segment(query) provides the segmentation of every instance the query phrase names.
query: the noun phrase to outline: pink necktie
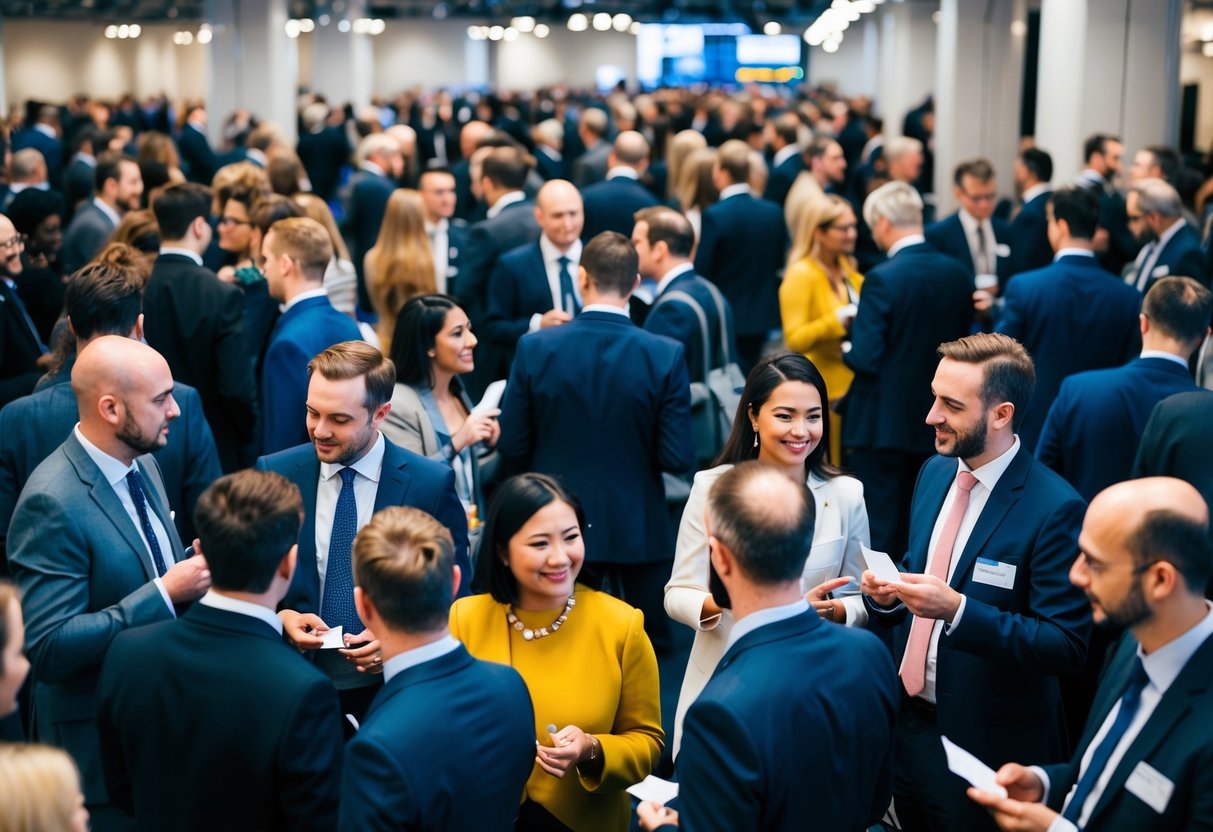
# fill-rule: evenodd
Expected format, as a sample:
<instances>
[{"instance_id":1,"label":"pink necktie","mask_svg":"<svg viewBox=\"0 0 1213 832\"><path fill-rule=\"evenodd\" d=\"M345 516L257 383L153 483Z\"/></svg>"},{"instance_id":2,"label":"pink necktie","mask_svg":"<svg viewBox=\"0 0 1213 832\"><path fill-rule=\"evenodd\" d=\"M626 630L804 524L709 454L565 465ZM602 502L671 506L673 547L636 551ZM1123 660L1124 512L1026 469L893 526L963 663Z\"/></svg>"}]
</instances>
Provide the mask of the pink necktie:
<instances>
[{"instance_id":1,"label":"pink necktie","mask_svg":"<svg viewBox=\"0 0 1213 832\"><path fill-rule=\"evenodd\" d=\"M969 504L971 489L979 482L969 471L960 471L957 476L957 493L930 562L928 574L947 582L952 555L958 533ZM925 687L925 673L927 656L935 620L917 617L913 619L900 673L906 691L912 697L920 695Z\"/></svg>"}]
</instances>

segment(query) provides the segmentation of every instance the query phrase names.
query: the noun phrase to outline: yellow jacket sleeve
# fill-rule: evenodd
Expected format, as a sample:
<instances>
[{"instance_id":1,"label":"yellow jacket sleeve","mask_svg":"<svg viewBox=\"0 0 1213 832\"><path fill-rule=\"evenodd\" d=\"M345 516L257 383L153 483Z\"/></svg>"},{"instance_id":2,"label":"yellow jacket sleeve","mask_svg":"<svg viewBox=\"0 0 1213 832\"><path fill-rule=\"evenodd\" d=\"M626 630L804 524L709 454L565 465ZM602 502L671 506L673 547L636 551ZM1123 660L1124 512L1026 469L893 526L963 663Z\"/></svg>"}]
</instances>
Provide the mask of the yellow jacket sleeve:
<instances>
[{"instance_id":1,"label":"yellow jacket sleeve","mask_svg":"<svg viewBox=\"0 0 1213 832\"><path fill-rule=\"evenodd\" d=\"M804 258L788 269L779 291L780 306L785 340L789 349L801 353L807 353L821 342L839 340L845 336L846 330L834 313L834 309L843 304L833 302L828 277L816 263Z\"/></svg>"}]
</instances>

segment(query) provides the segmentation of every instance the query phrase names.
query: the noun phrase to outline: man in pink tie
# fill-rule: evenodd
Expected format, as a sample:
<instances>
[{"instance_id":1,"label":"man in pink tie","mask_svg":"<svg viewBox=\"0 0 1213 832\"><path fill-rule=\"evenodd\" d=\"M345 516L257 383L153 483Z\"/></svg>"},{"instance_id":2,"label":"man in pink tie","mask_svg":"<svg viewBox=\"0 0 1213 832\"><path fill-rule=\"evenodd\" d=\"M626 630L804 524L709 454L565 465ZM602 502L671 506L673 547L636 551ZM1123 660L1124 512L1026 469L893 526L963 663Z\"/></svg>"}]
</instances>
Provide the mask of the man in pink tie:
<instances>
[{"instance_id":1,"label":"man in pink tie","mask_svg":"<svg viewBox=\"0 0 1213 832\"><path fill-rule=\"evenodd\" d=\"M1084 596L1067 580L1086 503L1066 481L1033 459L1015 434L1036 379L1032 361L1020 343L1001 334L978 334L940 345L941 360L932 383L934 403L925 421L935 432L936 455L921 469L913 498L908 549L901 561L903 583L886 583L865 571L861 584L872 626L893 629L894 656L904 690L897 736L893 809L903 830L972 832L997 828L965 795L966 782L949 772L940 736L945 736L991 765L1010 759L1064 759L1068 752L1058 677L1081 669L1092 619Z\"/></svg>"}]
</instances>

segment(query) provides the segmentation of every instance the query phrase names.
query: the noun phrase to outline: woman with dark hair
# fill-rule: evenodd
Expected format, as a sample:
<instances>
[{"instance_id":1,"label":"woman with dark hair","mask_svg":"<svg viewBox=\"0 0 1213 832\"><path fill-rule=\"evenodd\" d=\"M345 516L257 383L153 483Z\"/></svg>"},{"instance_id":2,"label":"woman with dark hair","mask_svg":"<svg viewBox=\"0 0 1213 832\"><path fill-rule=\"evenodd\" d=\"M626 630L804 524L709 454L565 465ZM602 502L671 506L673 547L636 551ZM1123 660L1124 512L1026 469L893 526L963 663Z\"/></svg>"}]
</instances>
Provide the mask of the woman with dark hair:
<instances>
[{"instance_id":1,"label":"woman with dark hair","mask_svg":"<svg viewBox=\"0 0 1213 832\"><path fill-rule=\"evenodd\" d=\"M703 689L726 648L734 622L731 612L716 605L709 589L709 564L704 523L705 508L710 487L724 472L743 460L756 459L784 470L790 478L807 484L815 499L816 515L813 543L802 576L802 590L821 616L837 623L858 624L867 620L859 594L858 579L865 567L860 547L870 545L869 528L861 483L826 463L830 429L825 410L829 401L826 384L817 368L801 354L785 352L763 357L749 373L729 437L713 468L697 473L682 517L671 578L665 589L665 608L671 618L696 630L674 722L674 754L678 752L683 717L687 709ZM835 590L846 597L839 601L826 597Z\"/></svg>"},{"instance_id":2,"label":"woman with dark hair","mask_svg":"<svg viewBox=\"0 0 1213 832\"><path fill-rule=\"evenodd\" d=\"M51 334L62 310L66 282L59 259L59 253L62 245L64 204L63 198L57 192L28 188L15 195L5 213L25 242L21 258L23 269L13 279L30 317L43 340L50 344Z\"/></svg>"},{"instance_id":3,"label":"woman with dark hair","mask_svg":"<svg viewBox=\"0 0 1213 832\"><path fill-rule=\"evenodd\" d=\"M656 765L663 747L657 662L639 611L623 602L576 582L584 560L584 516L577 500L549 476L531 473L510 478L497 489L487 518L474 587L487 593L459 599L451 608L450 631L476 658L512 665L526 681L534 707L537 742L535 766L527 783L516 830L577 830L581 832L616 832L630 827L631 801L624 789L644 779Z\"/></svg>"}]
</instances>

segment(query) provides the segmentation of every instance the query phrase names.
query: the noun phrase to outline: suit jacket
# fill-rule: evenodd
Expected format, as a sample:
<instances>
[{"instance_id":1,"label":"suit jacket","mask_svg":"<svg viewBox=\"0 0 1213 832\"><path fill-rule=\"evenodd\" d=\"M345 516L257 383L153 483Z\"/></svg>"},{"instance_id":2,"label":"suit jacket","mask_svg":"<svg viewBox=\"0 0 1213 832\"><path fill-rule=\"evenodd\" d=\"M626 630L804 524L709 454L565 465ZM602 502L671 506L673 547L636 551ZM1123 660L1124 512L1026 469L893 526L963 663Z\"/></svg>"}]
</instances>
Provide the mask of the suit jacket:
<instances>
[{"instance_id":1,"label":"suit jacket","mask_svg":"<svg viewBox=\"0 0 1213 832\"><path fill-rule=\"evenodd\" d=\"M187 124L182 129L176 139L184 170L190 181L196 182L209 186L220 165L219 160L213 150L206 135L195 127Z\"/></svg>"},{"instance_id":2,"label":"suit jacket","mask_svg":"<svg viewBox=\"0 0 1213 832\"><path fill-rule=\"evenodd\" d=\"M969 335L973 314L973 277L959 262L924 243L908 246L866 274L858 311L851 328L852 349L843 355L843 362L855 372L843 421L843 447L886 448L927 455L933 451L933 435L923 422L932 404L931 383L938 364L938 344Z\"/></svg>"},{"instance_id":3,"label":"suit jacket","mask_svg":"<svg viewBox=\"0 0 1213 832\"><path fill-rule=\"evenodd\" d=\"M1213 433L1208 428L1213 422L1213 391L1199 390L1167 397L1155 407L1146 424L1140 440L1132 474L1134 478L1149 476L1174 476L1191 483L1202 495L1208 504L1213 505Z\"/></svg>"},{"instance_id":4,"label":"suit jacket","mask_svg":"<svg viewBox=\"0 0 1213 832\"><path fill-rule=\"evenodd\" d=\"M375 512L391 506L412 506L428 513L449 529L455 545L456 561L465 576L470 576L466 513L454 490L454 474L450 468L403 449L386 440L386 448L374 508ZM304 505L304 520L300 535L296 569L290 587L280 607L302 612L319 613L321 598L315 546L316 499L321 466L311 443L259 458L256 464L257 469L276 472L291 480L300 488ZM459 593L467 594L466 581Z\"/></svg>"},{"instance_id":5,"label":"suit jacket","mask_svg":"<svg viewBox=\"0 0 1213 832\"><path fill-rule=\"evenodd\" d=\"M9 285L0 279L0 407L31 392L41 373L36 363L43 353L32 321L22 309L23 302Z\"/></svg>"},{"instance_id":6,"label":"suit jacket","mask_svg":"<svg viewBox=\"0 0 1213 832\"><path fill-rule=\"evenodd\" d=\"M1076 372L1118 366L1134 357L1140 349L1140 332L1137 318L1140 307L1140 294L1105 272L1093 257L1068 254L1046 268L1018 275L1007 287L1002 315L994 329L1021 341L1037 365L1035 388L1018 431L1021 439L1030 450L1034 450L1047 414L1063 380Z\"/></svg>"},{"instance_id":7,"label":"suit jacket","mask_svg":"<svg viewBox=\"0 0 1213 832\"><path fill-rule=\"evenodd\" d=\"M724 358L718 355L721 341L721 320L707 281L691 270L673 278L650 308L644 320L644 328L647 332L672 338L683 344L690 380L705 381L703 336L699 318L690 306L675 297L660 303L662 297L671 292L685 293L698 302L708 323L709 364L715 368ZM730 335L735 331L731 307L725 299L726 326ZM730 342L729 348L736 356L736 346Z\"/></svg>"},{"instance_id":8,"label":"suit jacket","mask_svg":"<svg viewBox=\"0 0 1213 832\"><path fill-rule=\"evenodd\" d=\"M57 137L53 138L36 129L32 125L13 134L11 145L12 153L28 148L34 148L42 154L47 167L48 180L52 187L58 188L62 180L63 160L63 141Z\"/></svg>"},{"instance_id":9,"label":"suit jacket","mask_svg":"<svg viewBox=\"0 0 1213 832\"><path fill-rule=\"evenodd\" d=\"M1210 284L1209 264L1200 245L1200 237L1192 227L1185 223L1167 242L1153 263L1150 274L1142 290L1143 296L1157 280L1167 276L1188 276L1207 286ZM1136 266L1125 281L1136 287L1140 275Z\"/></svg>"},{"instance_id":10,"label":"suit jacket","mask_svg":"<svg viewBox=\"0 0 1213 832\"><path fill-rule=\"evenodd\" d=\"M297 153L312 185L312 191L327 202L332 202L337 198L342 168L348 162L350 155L350 146L343 129L338 126L327 126L320 131L315 133L304 131L300 133L297 145Z\"/></svg>"},{"instance_id":11,"label":"suit jacket","mask_svg":"<svg viewBox=\"0 0 1213 832\"><path fill-rule=\"evenodd\" d=\"M73 433L34 471L18 501L9 530L8 549L13 575L23 595L27 651L32 667L35 732L41 741L66 749L80 766L86 803L108 803L98 752L96 691L101 664L114 637L125 629L172 618L173 613L153 580L157 575L147 547L119 498ZM157 463L146 455L137 461L145 482L148 505L164 527L170 542L163 554L167 566L179 559L184 551L168 512L167 499Z\"/></svg>"},{"instance_id":12,"label":"suit jacket","mask_svg":"<svg viewBox=\"0 0 1213 832\"><path fill-rule=\"evenodd\" d=\"M614 231L630 238L635 221L634 214L641 209L657 205L659 201L638 181L622 175L587 186L582 193L584 204L584 222L581 238L585 243L603 231Z\"/></svg>"},{"instance_id":13,"label":"suit jacket","mask_svg":"<svg viewBox=\"0 0 1213 832\"><path fill-rule=\"evenodd\" d=\"M90 261L104 247L115 227L109 217L90 201L79 208L66 228L60 253L60 261L64 275L72 275Z\"/></svg>"},{"instance_id":14,"label":"suit jacket","mask_svg":"<svg viewBox=\"0 0 1213 832\"><path fill-rule=\"evenodd\" d=\"M106 658L99 683L99 728L105 774L114 803L134 813L136 830L154 830L335 830L342 748L341 716L333 684L291 648L267 622L238 613L196 603L182 618L124 632L116 638Z\"/></svg>"},{"instance_id":15,"label":"suit jacket","mask_svg":"<svg viewBox=\"0 0 1213 832\"><path fill-rule=\"evenodd\" d=\"M1095 193L1100 207L1099 227L1107 231L1108 237L1107 249L1097 257L1102 266L1113 274L1120 275L1127 264L1132 263L1142 246L1128 227L1126 203L1125 197L1101 177L1097 182L1084 174L1079 176L1074 184Z\"/></svg>"},{"instance_id":16,"label":"suit jacket","mask_svg":"<svg viewBox=\"0 0 1213 832\"><path fill-rule=\"evenodd\" d=\"M174 378L198 390L218 450L222 469L230 473L247 464L248 455L241 447L254 439L256 390L244 330L244 300L239 288L221 282L214 274L183 255L169 254L158 256L144 293L145 338L168 362Z\"/></svg>"},{"instance_id":17,"label":"suit jacket","mask_svg":"<svg viewBox=\"0 0 1213 832\"><path fill-rule=\"evenodd\" d=\"M363 310L368 311L374 309L366 285L364 269L365 256L376 243L383 220L387 204L396 186L388 177L366 170L359 170L351 177L345 209L345 217L342 228L350 249L351 258L355 266L358 279L359 303Z\"/></svg>"},{"instance_id":18,"label":"suit jacket","mask_svg":"<svg viewBox=\"0 0 1213 832\"><path fill-rule=\"evenodd\" d=\"M457 286L464 255L467 245L470 231L465 222L453 218L448 224L448 241L447 294L451 293L453 287Z\"/></svg>"},{"instance_id":19,"label":"suit jacket","mask_svg":"<svg viewBox=\"0 0 1213 832\"><path fill-rule=\"evenodd\" d=\"M893 731L898 705L898 685L892 662L877 638L864 631L828 625L810 610L790 618L762 626L740 637L728 650L706 688L687 713L682 753L678 759L680 823L689 832L704 830L799 830L808 828L861 832L881 820L892 795ZM807 747L830 748L829 753L804 755Z\"/></svg>"},{"instance_id":20,"label":"suit jacket","mask_svg":"<svg viewBox=\"0 0 1213 832\"><path fill-rule=\"evenodd\" d=\"M1167 358L1138 358L1122 367L1080 373L1065 380L1049 411L1036 450L1037 458L1064 477L1087 500L1108 486L1130 478L1139 440L1156 404L1171 395L1197 390L1184 366Z\"/></svg>"},{"instance_id":21,"label":"suit jacket","mask_svg":"<svg viewBox=\"0 0 1213 832\"><path fill-rule=\"evenodd\" d=\"M377 694L365 721L346 749L346 763L342 781L341 829L350 832L401 830L451 830L512 829L521 797L534 762L534 715L527 687L514 668L473 658L461 644L452 652L399 672ZM463 738L459 752L442 753L452 735ZM474 767L466 766L469 754L480 762Z\"/></svg>"},{"instance_id":22,"label":"suit jacket","mask_svg":"<svg viewBox=\"0 0 1213 832\"><path fill-rule=\"evenodd\" d=\"M471 222L478 206L478 202L471 189L470 172L470 164L468 160L464 159L452 165L451 172L455 176L457 201L455 214L457 218ZM457 140L453 147L458 148ZM448 148L453 146L448 144Z\"/></svg>"},{"instance_id":23,"label":"suit jacket","mask_svg":"<svg viewBox=\"0 0 1213 832\"><path fill-rule=\"evenodd\" d=\"M1092 619L1088 600L1068 579L1086 503L1062 478L1036 461L1022 445L992 492L962 552L952 554L956 565L949 584L968 599L960 624L939 638L936 685L939 732L994 766L1008 760L1047 760L1063 758L1067 752L1058 678L1082 666ZM925 573L931 533L957 470L957 460L935 456L921 469L912 502L909 548L900 566L904 572ZM886 611L864 597L872 622L894 628L894 661L901 663L912 619L903 604ZM1015 567L1011 587L983 583L974 573L978 558Z\"/></svg>"},{"instance_id":24,"label":"suit jacket","mask_svg":"<svg viewBox=\"0 0 1213 832\"><path fill-rule=\"evenodd\" d=\"M64 173L63 190L65 202L65 214L64 221L69 222L76 209L84 202L93 198L95 187L95 165L91 165L77 156L71 162Z\"/></svg>"},{"instance_id":25,"label":"suit jacket","mask_svg":"<svg viewBox=\"0 0 1213 832\"><path fill-rule=\"evenodd\" d=\"M924 228L924 232L927 242L941 252L950 256L960 263L970 275L975 275L971 248L958 212ZM1014 250L1010 248L1010 231L1006 223L996 218L990 218L996 241L996 250L988 253L995 256L996 268L994 273L1004 282L1010 274L1009 269ZM1005 254L1000 253L1000 246L1008 247Z\"/></svg>"},{"instance_id":26,"label":"suit jacket","mask_svg":"<svg viewBox=\"0 0 1213 832\"><path fill-rule=\"evenodd\" d=\"M1213 743L1213 728L1207 716L1213 704L1213 638L1201 645L1165 693L1107 782L1084 829L1093 832L1132 832L1147 829L1157 832L1174 832L1204 828L1213 822L1213 768L1208 761L1208 752ZM1139 643L1126 633L1105 673L1079 746L1070 762L1044 767L1050 781L1049 804L1057 811L1077 780L1081 762L1091 742L1126 687ZM1137 796L1141 791L1127 787L1130 777L1144 765L1150 767L1150 774L1164 778L1172 789L1161 811L1157 811Z\"/></svg>"},{"instance_id":27,"label":"suit jacket","mask_svg":"<svg viewBox=\"0 0 1213 832\"><path fill-rule=\"evenodd\" d=\"M582 189L601 181L605 180L608 169L610 155L612 148L611 144L603 139L572 161L572 178L573 184Z\"/></svg>"},{"instance_id":28,"label":"suit jacket","mask_svg":"<svg viewBox=\"0 0 1213 832\"><path fill-rule=\"evenodd\" d=\"M703 211L701 238L694 261L696 271L717 285L731 304L736 319L738 335L749 337L763 336L780 324L778 301L778 277L783 267L788 241L783 212L777 204L746 194L735 194L710 206Z\"/></svg>"},{"instance_id":29,"label":"suit jacket","mask_svg":"<svg viewBox=\"0 0 1213 832\"><path fill-rule=\"evenodd\" d=\"M793 184L801 172L806 170L802 154L796 153L771 168L763 195L764 199L774 202L782 207Z\"/></svg>"},{"instance_id":30,"label":"suit jacket","mask_svg":"<svg viewBox=\"0 0 1213 832\"><path fill-rule=\"evenodd\" d=\"M1009 226L1010 261L1007 268L1008 277L1027 271L1046 267L1053 261L1054 252L1048 238L1046 208L1051 195L1051 191L1046 191L1025 202Z\"/></svg>"},{"instance_id":31,"label":"suit jacket","mask_svg":"<svg viewBox=\"0 0 1213 832\"><path fill-rule=\"evenodd\" d=\"M307 363L315 356L332 345L351 340L362 340L361 332L352 318L334 309L326 297L314 297L299 301L282 314L275 326L268 345L261 375L262 453L273 453L309 441L306 425L306 406L308 383Z\"/></svg>"},{"instance_id":32,"label":"suit jacket","mask_svg":"<svg viewBox=\"0 0 1213 832\"><path fill-rule=\"evenodd\" d=\"M569 166L563 156L555 158L546 147L536 146L534 154L536 161L536 169L541 177L545 180L558 179L567 179L569 175Z\"/></svg>"},{"instance_id":33,"label":"suit jacket","mask_svg":"<svg viewBox=\"0 0 1213 832\"><path fill-rule=\"evenodd\" d=\"M487 342L495 346L507 369L519 338L528 332L531 317L535 314L542 314L554 308L541 246L536 242L522 245L506 253L497 261L488 284L488 308L481 328ZM577 264L570 264L570 275L576 280Z\"/></svg>"},{"instance_id":34,"label":"suit jacket","mask_svg":"<svg viewBox=\"0 0 1213 832\"><path fill-rule=\"evenodd\" d=\"M639 563L669 560L667 516L661 472L686 473L696 461L690 430L689 384L682 347L672 340L642 331L623 315L590 310L566 325L528 334L520 340L502 407L499 453L508 473L534 471L556 475L582 502L588 522L586 550L590 562Z\"/></svg>"}]
</instances>

